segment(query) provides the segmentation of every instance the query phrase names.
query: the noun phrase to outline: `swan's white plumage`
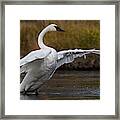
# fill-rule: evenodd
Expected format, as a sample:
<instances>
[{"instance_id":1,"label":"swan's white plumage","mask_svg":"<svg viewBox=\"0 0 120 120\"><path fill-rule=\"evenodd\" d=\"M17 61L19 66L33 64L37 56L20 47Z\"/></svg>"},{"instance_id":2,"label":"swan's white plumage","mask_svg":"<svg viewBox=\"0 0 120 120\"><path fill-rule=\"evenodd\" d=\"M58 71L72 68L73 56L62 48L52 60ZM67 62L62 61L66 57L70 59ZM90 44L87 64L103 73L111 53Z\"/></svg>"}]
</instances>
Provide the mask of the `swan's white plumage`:
<instances>
[{"instance_id":1,"label":"swan's white plumage","mask_svg":"<svg viewBox=\"0 0 120 120\"><path fill-rule=\"evenodd\" d=\"M22 59L20 61L20 66L22 66L37 59L43 59L51 53L51 51L52 50L48 49L43 50L45 49L41 49L39 50L33 51L31 52Z\"/></svg>"},{"instance_id":2,"label":"swan's white plumage","mask_svg":"<svg viewBox=\"0 0 120 120\"><path fill-rule=\"evenodd\" d=\"M93 53L97 54L95 53L99 53L100 52L94 49L86 50L78 49L74 49L76 50L66 50L58 52L58 57L57 64L57 68L66 63L68 63L73 62L75 58L85 56L88 54Z\"/></svg>"},{"instance_id":3,"label":"swan's white plumage","mask_svg":"<svg viewBox=\"0 0 120 120\"><path fill-rule=\"evenodd\" d=\"M40 50L36 50L31 52L27 55L24 58L20 59L20 63L21 69L20 67L21 75L24 73L25 73L25 77L21 79L21 83L20 90L21 92L26 91L33 91L39 88L44 83L51 78L54 73L56 69L65 63L69 63L74 61L75 58L85 56L88 54L92 53L95 54L100 54L99 51L94 49L88 50L77 49L73 50L65 50L58 52L54 49L47 46L43 43L43 38L46 32L47 33L49 31L57 31L57 29L63 31L54 24L52 24L48 26L39 34L38 39L38 44L41 49Z\"/></svg>"}]
</instances>

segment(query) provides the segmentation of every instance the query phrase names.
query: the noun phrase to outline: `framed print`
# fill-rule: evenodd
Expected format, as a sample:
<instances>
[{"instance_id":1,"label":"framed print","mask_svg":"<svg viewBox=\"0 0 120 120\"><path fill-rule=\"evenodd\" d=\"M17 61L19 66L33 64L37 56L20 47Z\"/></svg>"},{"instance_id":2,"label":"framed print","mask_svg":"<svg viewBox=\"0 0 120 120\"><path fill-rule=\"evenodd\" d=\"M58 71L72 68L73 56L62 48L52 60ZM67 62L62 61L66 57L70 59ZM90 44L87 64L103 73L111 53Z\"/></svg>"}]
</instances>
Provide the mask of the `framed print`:
<instances>
[{"instance_id":1,"label":"framed print","mask_svg":"<svg viewBox=\"0 0 120 120\"><path fill-rule=\"evenodd\" d=\"M20 35L21 39L20 44L20 73L21 73L20 77L21 81L20 90L20 99L23 100L80 100L96 100L100 99L100 65L99 67L100 59L100 40L99 42L100 36L100 20L20 20L20 31L21 31ZM33 44L32 48L37 50L28 51L30 44L36 43L36 41L32 43L27 42L26 34L27 36L27 31L32 30L39 25L38 32L37 43L39 47L34 46ZM34 60L30 62L28 62L29 57L39 54L47 54L48 50L53 51L46 57L48 58L44 57L43 61L42 66L38 64L39 59ZM29 85L24 82L32 75ZM79 49L81 45L80 43L85 43L82 41L87 41L83 46L84 49ZM30 69L30 73L26 73L27 69ZM35 82L36 80L36 76L38 81L37 86ZM78 33L74 32L76 28L79 32ZM86 44L88 39L91 43ZM57 26L64 26L62 29ZM84 81L83 79L79 79L84 76ZM62 30L66 27L66 31ZM31 25L31 28L27 27ZM78 38L74 37L78 35ZM53 35L56 38L52 38ZM76 38L76 44L74 41ZM74 45L74 49L70 49L73 47ZM33 46L36 47L37 48L33 48ZM52 34L56 34L55 36ZM64 39L66 39L65 41L64 43ZM96 38L96 42L94 42L95 40ZM56 60L56 56L58 57ZM43 30L40 29L43 28ZM36 38L31 38L34 39Z\"/></svg>"},{"instance_id":2,"label":"framed print","mask_svg":"<svg viewBox=\"0 0 120 120\"><path fill-rule=\"evenodd\" d=\"M0 4L2 9L1 16L1 52L2 50L1 59L1 107L1 118L6 119L59 119L89 119L115 119L119 119L119 99L118 94L119 84L119 71L118 67L119 47L119 1L18 1L12 2L4 1Z\"/></svg>"}]
</instances>

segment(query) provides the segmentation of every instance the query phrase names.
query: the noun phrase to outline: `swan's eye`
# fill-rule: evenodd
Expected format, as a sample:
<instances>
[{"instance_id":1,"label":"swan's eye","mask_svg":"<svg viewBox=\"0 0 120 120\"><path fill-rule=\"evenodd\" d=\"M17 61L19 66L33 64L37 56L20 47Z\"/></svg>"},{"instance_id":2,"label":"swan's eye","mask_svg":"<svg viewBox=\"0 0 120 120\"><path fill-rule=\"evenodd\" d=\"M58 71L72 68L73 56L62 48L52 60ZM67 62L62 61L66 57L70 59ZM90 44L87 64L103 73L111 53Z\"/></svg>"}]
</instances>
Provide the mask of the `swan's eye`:
<instances>
[{"instance_id":1,"label":"swan's eye","mask_svg":"<svg viewBox=\"0 0 120 120\"><path fill-rule=\"evenodd\" d=\"M64 32L64 30L63 30L57 26L53 26L57 29L55 30L58 31Z\"/></svg>"}]
</instances>

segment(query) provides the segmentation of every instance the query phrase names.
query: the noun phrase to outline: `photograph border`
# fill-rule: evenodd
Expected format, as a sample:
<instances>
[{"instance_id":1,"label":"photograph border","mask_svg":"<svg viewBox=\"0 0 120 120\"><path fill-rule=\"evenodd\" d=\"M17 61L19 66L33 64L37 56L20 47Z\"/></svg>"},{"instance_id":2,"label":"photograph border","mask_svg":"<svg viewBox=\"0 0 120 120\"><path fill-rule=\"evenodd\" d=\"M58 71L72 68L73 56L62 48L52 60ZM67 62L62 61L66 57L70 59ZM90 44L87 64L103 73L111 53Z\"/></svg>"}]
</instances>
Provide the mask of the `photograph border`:
<instances>
[{"instance_id":1,"label":"photograph border","mask_svg":"<svg viewBox=\"0 0 120 120\"><path fill-rule=\"evenodd\" d=\"M119 49L120 51L119 44L119 34L120 34L119 30L120 24L119 25L120 9L120 1L116 0L110 0L92 1L84 0L75 1L71 0L65 1L52 1L48 0L50 1L2 1L1 4L1 28L0 26L1 32L1 42L0 40L1 46L1 50L0 59L1 57L0 63L1 61L0 68L0 72L1 70L0 77L0 98L0 118L5 119L119 119L119 56ZM5 115L5 5L115 5L115 115Z\"/></svg>"}]
</instances>

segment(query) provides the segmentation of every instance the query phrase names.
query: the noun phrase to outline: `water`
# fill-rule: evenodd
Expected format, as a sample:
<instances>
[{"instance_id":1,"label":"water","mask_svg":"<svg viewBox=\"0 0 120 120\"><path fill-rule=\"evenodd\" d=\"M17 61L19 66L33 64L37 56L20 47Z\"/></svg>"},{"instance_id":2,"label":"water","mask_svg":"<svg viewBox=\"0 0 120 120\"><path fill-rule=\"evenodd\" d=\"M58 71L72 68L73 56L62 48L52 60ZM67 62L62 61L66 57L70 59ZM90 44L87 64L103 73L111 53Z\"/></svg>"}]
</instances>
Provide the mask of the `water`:
<instances>
[{"instance_id":1,"label":"water","mask_svg":"<svg viewBox=\"0 0 120 120\"><path fill-rule=\"evenodd\" d=\"M20 99L23 100L87 100L96 99L100 99L100 75L99 71L57 71L52 78L39 89L39 95L35 95L34 93L30 93L29 95L20 95Z\"/></svg>"}]
</instances>

